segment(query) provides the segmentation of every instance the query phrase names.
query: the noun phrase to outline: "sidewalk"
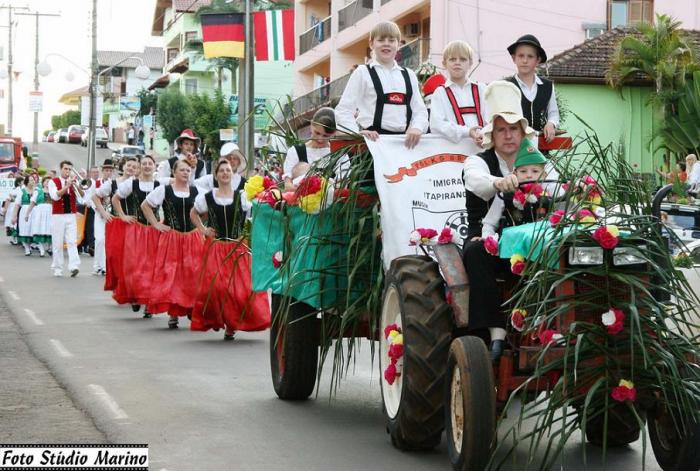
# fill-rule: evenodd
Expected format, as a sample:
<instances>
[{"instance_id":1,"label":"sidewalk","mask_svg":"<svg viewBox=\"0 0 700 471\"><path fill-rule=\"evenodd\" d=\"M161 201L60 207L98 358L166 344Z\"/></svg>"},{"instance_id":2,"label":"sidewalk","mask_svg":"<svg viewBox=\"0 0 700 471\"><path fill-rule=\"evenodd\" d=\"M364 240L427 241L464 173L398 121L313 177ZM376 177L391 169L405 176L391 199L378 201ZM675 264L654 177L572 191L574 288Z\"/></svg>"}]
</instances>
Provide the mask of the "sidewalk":
<instances>
[{"instance_id":1,"label":"sidewalk","mask_svg":"<svg viewBox=\"0 0 700 471\"><path fill-rule=\"evenodd\" d=\"M106 438L95 426L86 413L78 409L48 370L30 351L20 330L3 300L0 298L0 425L0 443L29 443L33 444L66 443L107 443Z\"/></svg>"}]
</instances>

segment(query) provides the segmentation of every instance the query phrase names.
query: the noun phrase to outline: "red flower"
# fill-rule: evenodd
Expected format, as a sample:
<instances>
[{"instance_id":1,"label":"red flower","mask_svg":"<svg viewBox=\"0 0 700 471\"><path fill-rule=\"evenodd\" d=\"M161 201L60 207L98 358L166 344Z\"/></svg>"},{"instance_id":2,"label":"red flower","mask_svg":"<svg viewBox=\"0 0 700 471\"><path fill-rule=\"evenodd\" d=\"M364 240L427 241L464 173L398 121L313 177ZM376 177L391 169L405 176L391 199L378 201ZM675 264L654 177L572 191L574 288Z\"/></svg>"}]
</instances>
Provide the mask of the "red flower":
<instances>
[{"instance_id":1,"label":"red flower","mask_svg":"<svg viewBox=\"0 0 700 471\"><path fill-rule=\"evenodd\" d=\"M416 230L420 235L422 240L423 239L431 239L438 235L437 231L431 228L417 228Z\"/></svg>"},{"instance_id":2,"label":"red flower","mask_svg":"<svg viewBox=\"0 0 700 471\"><path fill-rule=\"evenodd\" d=\"M584 223L592 223L596 221L596 217L590 210L586 209L582 209L578 212L577 217L578 221Z\"/></svg>"},{"instance_id":3,"label":"red flower","mask_svg":"<svg viewBox=\"0 0 700 471\"><path fill-rule=\"evenodd\" d=\"M267 204L274 209L278 209L278 205L282 200L282 195L280 191L276 188L271 188L271 189L263 191L260 195L259 199Z\"/></svg>"},{"instance_id":4,"label":"red flower","mask_svg":"<svg viewBox=\"0 0 700 471\"><path fill-rule=\"evenodd\" d=\"M377 201L377 197L376 195L357 190L352 191L347 188L341 188L334 191L334 200L344 203L351 201L354 195L354 202L356 207L361 208L369 207Z\"/></svg>"},{"instance_id":5,"label":"red flower","mask_svg":"<svg viewBox=\"0 0 700 471\"><path fill-rule=\"evenodd\" d=\"M396 362L403 354L404 348L403 344L391 344L388 351L388 356L392 359L392 363Z\"/></svg>"},{"instance_id":6,"label":"red flower","mask_svg":"<svg viewBox=\"0 0 700 471\"><path fill-rule=\"evenodd\" d=\"M527 315L527 311L520 309L513 309L511 316L511 324L516 331L522 332L524 328L525 322L525 316Z\"/></svg>"},{"instance_id":7,"label":"red flower","mask_svg":"<svg viewBox=\"0 0 700 471\"><path fill-rule=\"evenodd\" d=\"M263 188L267 190L268 189L274 188L276 187L276 183L273 179L268 176L263 177Z\"/></svg>"},{"instance_id":8,"label":"red flower","mask_svg":"<svg viewBox=\"0 0 700 471\"><path fill-rule=\"evenodd\" d=\"M274 268L280 268L282 264L283 260L283 255L281 251L278 251L273 254L272 261Z\"/></svg>"},{"instance_id":9,"label":"red flower","mask_svg":"<svg viewBox=\"0 0 700 471\"><path fill-rule=\"evenodd\" d=\"M564 210L555 210L551 215L549 219L551 226L553 227L559 224L566 214Z\"/></svg>"},{"instance_id":10,"label":"red flower","mask_svg":"<svg viewBox=\"0 0 700 471\"><path fill-rule=\"evenodd\" d=\"M454 300L454 296L452 292L450 291L448 291L446 295L446 301L449 305L453 305Z\"/></svg>"},{"instance_id":11,"label":"red flower","mask_svg":"<svg viewBox=\"0 0 700 471\"><path fill-rule=\"evenodd\" d=\"M605 249L611 249L615 248L618 244L619 240L619 232L616 227L613 231L613 226L601 226L593 232L592 236L594 240L595 240Z\"/></svg>"},{"instance_id":12,"label":"red flower","mask_svg":"<svg viewBox=\"0 0 700 471\"><path fill-rule=\"evenodd\" d=\"M513 274L520 275L522 274L525 268L525 262L521 261L518 261L511 265L511 270Z\"/></svg>"},{"instance_id":13,"label":"red flower","mask_svg":"<svg viewBox=\"0 0 700 471\"><path fill-rule=\"evenodd\" d=\"M438 240L438 244L441 245L448 244L453 242L453 230L448 227L444 227L446 228L443 228L439 235Z\"/></svg>"},{"instance_id":14,"label":"red flower","mask_svg":"<svg viewBox=\"0 0 700 471\"><path fill-rule=\"evenodd\" d=\"M619 402L624 402L628 400L634 402L636 399L636 389L631 381L621 380L620 381L619 385L613 388L611 392L611 397L615 400Z\"/></svg>"},{"instance_id":15,"label":"red flower","mask_svg":"<svg viewBox=\"0 0 700 471\"><path fill-rule=\"evenodd\" d=\"M548 381L550 387L552 387L557 384L562 374L560 370L551 370L547 372L546 371L545 375Z\"/></svg>"},{"instance_id":16,"label":"red flower","mask_svg":"<svg viewBox=\"0 0 700 471\"><path fill-rule=\"evenodd\" d=\"M384 378L387 382L390 385L394 385L393 384L397 377L398 376L396 367L394 363L393 362L389 365L388 365L384 372Z\"/></svg>"},{"instance_id":17,"label":"red flower","mask_svg":"<svg viewBox=\"0 0 700 471\"><path fill-rule=\"evenodd\" d=\"M541 344L545 346L557 340L563 336L555 330L547 329L542 331L538 334L538 338Z\"/></svg>"},{"instance_id":18,"label":"red flower","mask_svg":"<svg viewBox=\"0 0 700 471\"><path fill-rule=\"evenodd\" d=\"M314 194L321 190L322 184L321 178L317 175L313 175L303 179L300 183L297 189L297 196L306 196Z\"/></svg>"},{"instance_id":19,"label":"red flower","mask_svg":"<svg viewBox=\"0 0 700 471\"><path fill-rule=\"evenodd\" d=\"M597 185L597 181L592 177L588 175L582 177L582 182L587 185L591 186L595 186Z\"/></svg>"},{"instance_id":20,"label":"red flower","mask_svg":"<svg viewBox=\"0 0 700 471\"><path fill-rule=\"evenodd\" d=\"M521 210L524 209L526 202L526 196L524 192L520 190L517 190L513 196L513 204L516 208Z\"/></svg>"},{"instance_id":21,"label":"red flower","mask_svg":"<svg viewBox=\"0 0 700 471\"><path fill-rule=\"evenodd\" d=\"M498 236L496 235L488 235L484 240L484 247L487 253L493 256L498 256L499 251Z\"/></svg>"},{"instance_id":22,"label":"red flower","mask_svg":"<svg viewBox=\"0 0 700 471\"><path fill-rule=\"evenodd\" d=\"M609 335L616 335L622 331L624 327L624 323L625 315L623 311L615 308L611 308L601 316L601 321L606 328Z\"/></svg>"},{"instance_id":23,"label":"red flower","mask_svg":"<svg viewBox=\"0 0 700 471\"><path fill-rule=\"evenodd\" d=\"M388 338L390 333L394 330L400 333L401 331L400 327L397 324L393 323L395 324L390 324L385 327L384 330L384 336L386 340Z\"/></svg>"}]
</instances>

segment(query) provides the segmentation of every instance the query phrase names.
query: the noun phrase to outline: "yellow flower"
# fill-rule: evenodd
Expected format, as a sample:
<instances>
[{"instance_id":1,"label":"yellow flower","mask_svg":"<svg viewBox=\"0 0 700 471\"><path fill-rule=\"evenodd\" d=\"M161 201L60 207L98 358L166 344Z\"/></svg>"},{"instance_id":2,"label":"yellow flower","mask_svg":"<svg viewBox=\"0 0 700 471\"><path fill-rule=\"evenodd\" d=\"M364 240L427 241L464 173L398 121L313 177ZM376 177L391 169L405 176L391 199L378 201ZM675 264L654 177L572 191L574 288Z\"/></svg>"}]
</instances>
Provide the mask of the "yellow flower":
<instances>
[{"instance_id":1,"label":"yellow flower","mask_svg":"<svg viewBox=\"0 0 700 471\"><path fill-rule=\"evenodd\" d=\"M634 388L634 384L632 381L621 379L619 383L620 388L621 387L625 387L629 389L630 389Z\"/></svg>"},{"instance_id":2,"label":"yellow flower","mask_svg":"<svg viewBox=\"0 0 700 471\"><path fill-rule=\"evenodd\" d=\"M519 262L524 262L525 260L525 258L520 254L513 254L515 255L511 256L510 261L511 266Z\"/></svg>"},{"instance_id":3,"label":"yellow flower","mask_svg":"<svg viewBox=\"0 0 700 471\"><path fill-rule=\"evenodd\" d=\"M391 330L388 336L389 339L391 339L392 343L394 339L399 335L400 335L399 331L395 330Z\"/></svg>"},{"instance_id":4,"label":"yellow flower","mask_svg":"<svg viewBox=\"0 0 700 471\"><path fill-rule=\"evenodd\" d=\"M257 175L247 180L244 186L244 190L248 201L252 202L258 194L264 190L263 176Z\"/></svg>"},{"instance_id":5,"label":"yellow flower","mask_svg":"<svg viewBox=\"0 0 700 471\"><path fill-rule=\"evenodd\" d=\"M617 226L613 225L609 225L605 227L609 233L615 237L619 237L620 232Z\"/></svg>"},{"instance_id":6,"label":"yellow flower","mask_svg":"<svg viewBox=\"0 0 700 471\"><path fill-rule=\"evenodd\" d=\"M399 334L393 339L392 344L397 345L403 345L403 335L401 334Z\"/></svg>"},{"instance_id":7,"label":"yellow flower","mask_svg":"<svg viewBox=\"0 0 700 471\"><path fill-rule=\"evenodd\" d=\"M321 189L316 193L300 197L298 202L301 209L308 214L316 214L320 212L322 204L324 201L326 194L327 182L325 178L321 178Z\"/></svg>"},{"instance_id":8,"label":"yellow flower","mask_svg":"<svg viewBox=\"0 0 700 471\"><path fill-rule=\"evenodd\" d=\"M527 310L519 308L516 308L512 310L512 314L520 314L522 317L526 317L527 315Z\"/></svg>"}]
</instances>

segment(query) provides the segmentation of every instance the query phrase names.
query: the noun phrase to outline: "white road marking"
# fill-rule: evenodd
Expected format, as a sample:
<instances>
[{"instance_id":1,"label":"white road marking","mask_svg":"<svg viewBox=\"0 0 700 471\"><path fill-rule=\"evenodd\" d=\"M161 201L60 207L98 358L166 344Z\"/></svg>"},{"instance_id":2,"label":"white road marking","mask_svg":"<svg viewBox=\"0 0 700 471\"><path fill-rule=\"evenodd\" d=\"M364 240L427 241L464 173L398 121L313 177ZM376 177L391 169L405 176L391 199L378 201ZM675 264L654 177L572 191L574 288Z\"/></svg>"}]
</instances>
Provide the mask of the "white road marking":
<instances>
[{"instance_id":1,"label":"white road marking","mask_svg":"<svg viewBox=\"0 0 700 471\"><path fill-rule=\"evenodd\" d=\"M74 356L71 352L69 352L66 348L59 340L55 339L50 339L50 341L54 348L61 357L66 358L70 358Z\"/></svg>"},{"instance_id":2,"label":"white road marking","mask_svg":"<svg viewBox=\"0 0 700 471\"><path fill-rule=\"evenodd\" d=\"M39 319L33 311L28 309L24 309L25 314L33 321L35 325L44 325L43 321Z\"/></svg>"},{"instance_id":3,"label":"white road marking","mask_svg":"<svg viewBox=\"0 0 700 471\"><path fill-rule=\"evenodd\" d=\"M7 293L15 300L20 300L20 298L18 294L14 291L11 290Z\"/></svg>"},{"instance_id":4,"label":"white road marking","mask_svg":"<svg viewBox=\"0 0 700 471\"><path fill-rule=\"evenodd\" d=\"M124 410L120 408L118 404L107 392L102 386L95 384L90 384L88 386L92 393L110 410L113 419L118 420L128 419L128 416Z\"/></svg>"}]
</instances>

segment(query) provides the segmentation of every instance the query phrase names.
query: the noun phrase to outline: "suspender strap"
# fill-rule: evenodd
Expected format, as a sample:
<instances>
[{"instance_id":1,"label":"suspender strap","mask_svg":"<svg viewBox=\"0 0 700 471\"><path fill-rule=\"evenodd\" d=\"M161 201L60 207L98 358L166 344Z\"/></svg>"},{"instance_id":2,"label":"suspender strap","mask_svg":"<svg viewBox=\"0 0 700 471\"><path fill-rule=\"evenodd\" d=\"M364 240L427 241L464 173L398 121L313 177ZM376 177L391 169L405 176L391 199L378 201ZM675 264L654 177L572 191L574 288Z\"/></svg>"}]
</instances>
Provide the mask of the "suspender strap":
<instances>
[{"instance_id":1,"label":"suspender strap","mask_svg":"<svg viewBox=\"0 0 700 471\"><path fill-rule=\"evenodd\" d=\"M483 119L481 113L481 107L479 93L477 84L472 84L471 88L474 106L470 107L459 107L459 106L453 92L449 87L445 87L445 90L455 115L458 125L462 126L466 125L463 118L463 114L476 114L477 120L480 127L483 127Z\"/></svg>"},{"instance_id":2,"label":"suspender strap","mask_svg":"<svg viewBox=\"0 0 700 471\"><path fill-rule=\"evenodd\" d=\"M299 162L303 162L308 163L308 158L306 145L304 144L300 144L302 145L295 145L294 147L297 153Z\"/></svg>"},{"instance_id":3,"label":"suspender strap","mask_svg":"<svg viewBox=\"0 0 700 471\"><path fill-rule=\"evenodd\" d=\"M400 105L406 106L406 126L405 131L409 128L412 117L412 110L410 104L412 98L413 92L408 72L405 68L401 68L401 73L404 79L406 94L393 93L385 94L383 88L381 81L375 69L367 64L368 71L374 87L377 97L372 127L367 128L382 133L382 122L384 107L385 104ZM403 98L403 100L398 100L398 98Z\"/></svg>"}]
</instances>

